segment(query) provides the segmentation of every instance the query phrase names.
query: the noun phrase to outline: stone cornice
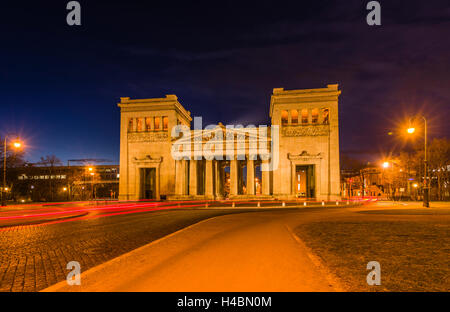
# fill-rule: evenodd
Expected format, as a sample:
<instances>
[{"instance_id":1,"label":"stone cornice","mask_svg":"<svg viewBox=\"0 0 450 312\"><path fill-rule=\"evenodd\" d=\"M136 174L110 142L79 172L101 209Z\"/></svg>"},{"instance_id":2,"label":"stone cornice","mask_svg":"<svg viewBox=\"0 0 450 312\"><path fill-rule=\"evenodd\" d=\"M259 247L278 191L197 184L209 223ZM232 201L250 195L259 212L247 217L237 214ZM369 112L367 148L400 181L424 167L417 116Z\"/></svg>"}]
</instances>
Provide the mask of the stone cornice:
<instances>
[{"instance_id":1,"label":"stone cornice","mask_svg":"<svg viewBox=\"0 0 450 312\"><path fill-rule=\"evenodd\" d=\"M149 155L144 156L146 157L141 158L133 157L132 160L133 163L161 163L162 161L162 157L153 158Z\"/></svg>"},{"instance_id":2,"label":"stone cornice","mask_svg":"<svg viewBox=\"0 0 450 312\"><path fill-rule=\"evenodd\" d=\"M308 89L292 90L285 90L282 88L274 88L270 103L270 111L269 115L272 117L274 105L277 104L305 103L324 102L333 101L337 101L339 96L341 92L338 88L337 83L332 85L327 85L327 88Z\"/></svg>"},{"instance_id":3,"label":"stone cornice","mask_svg":"<svg viewBox=\"0 0 450 312\"><path fill-rule=\"evenodd\" d=\"M314 154L310 154L306 151L302 151L302 153L298 154L294 154L288 153L287 155L289 160L302 160L315 159L319 159L323 158L321 154L322 153Z\"/></svg>"},{"instance_id":4,"label":"stone cornice","mask_svg":"<svg viewBox=\"0 0 450 312\"><path fill-rule=\"evenodd\" d=\"M166 95L165 98L136 99L131 99L128 97L121 97L121 102L117 104L121 109L122 112L128 112L141 111L143 110L148 111L171 110L175 110L187 120L192 122L192 118L190 112L185 109L178 100L177 95Z\"/></svg>"}]
</instances>

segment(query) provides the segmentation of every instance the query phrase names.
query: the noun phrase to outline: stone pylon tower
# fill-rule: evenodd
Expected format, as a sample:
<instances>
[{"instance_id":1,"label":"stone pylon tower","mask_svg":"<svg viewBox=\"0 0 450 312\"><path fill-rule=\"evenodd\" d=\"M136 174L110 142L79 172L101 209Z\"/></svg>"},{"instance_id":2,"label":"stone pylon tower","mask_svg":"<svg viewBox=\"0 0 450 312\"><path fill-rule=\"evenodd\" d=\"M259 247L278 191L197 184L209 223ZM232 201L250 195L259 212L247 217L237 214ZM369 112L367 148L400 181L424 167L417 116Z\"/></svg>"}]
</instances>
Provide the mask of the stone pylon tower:
<instances>
[{"instance_id":1,"label":"stone pylon tower","mask_svg":"<svg viewBox=\"0 0 450 312\"><path fill-rule=\"evenodd\" d=\"M315 198L319 200L333 200L340 197L339 135L338 98L341 92L336 85L329 85L325 88L296 90L285 90L281 88L274 89L270 105L270 114L272 126L279 126L280 131L279 148L279 168L273 172L273 196L279 198L290 198L294 197Z\"/></svg>"}]
</instances>

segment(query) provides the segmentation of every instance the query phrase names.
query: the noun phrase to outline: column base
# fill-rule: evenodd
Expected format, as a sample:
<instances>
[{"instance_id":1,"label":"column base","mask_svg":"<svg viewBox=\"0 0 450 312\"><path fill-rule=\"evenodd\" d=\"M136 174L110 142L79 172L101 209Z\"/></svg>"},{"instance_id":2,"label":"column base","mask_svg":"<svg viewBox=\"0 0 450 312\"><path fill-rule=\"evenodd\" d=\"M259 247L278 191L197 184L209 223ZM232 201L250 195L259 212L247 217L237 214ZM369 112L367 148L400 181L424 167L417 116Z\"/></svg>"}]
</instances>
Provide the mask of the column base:
<instances>
[{"instance_id":1,"label":"column base","mask_svg":"<svg viewBox=\"0 0 450 312\"><path fill-rule=\"evenodd\" d=\"M167 198L168 201L185 200L185 201L196 200L213 200L215 199L214 196L210 195L168 195Z\"/></svg>"},{"instance_id":2,"label":"column base","mask_svg":"<svg viewBox=\"0 0 450 312\"><path fill-rule=\"evenodd\" d=\"M243 199L252 200L274 200L275 198L271 195L250 195L244 194L242 195L230 195L228 198L231 200L245 200Z\"/></svg>"}]
</instances>

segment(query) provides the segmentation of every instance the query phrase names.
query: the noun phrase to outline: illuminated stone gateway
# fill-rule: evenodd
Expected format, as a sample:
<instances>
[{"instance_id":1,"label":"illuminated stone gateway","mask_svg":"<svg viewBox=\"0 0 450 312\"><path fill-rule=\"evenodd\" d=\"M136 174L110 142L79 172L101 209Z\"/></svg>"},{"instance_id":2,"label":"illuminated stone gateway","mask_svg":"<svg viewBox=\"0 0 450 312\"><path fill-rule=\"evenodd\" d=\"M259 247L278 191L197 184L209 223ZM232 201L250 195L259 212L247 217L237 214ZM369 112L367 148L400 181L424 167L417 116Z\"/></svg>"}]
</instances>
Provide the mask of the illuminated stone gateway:
<instances>
[{"instance_id":1,"label":"illuminated stone gateway","mask_svg":"<svg viewBox=\"0 0 450 312\"><path fill-rule=\"evenodd\" d=\"M121 109L120 162L120 172L119 199L124 200L153 199L219 199L232 198L286 199L305 198L319 200L334 200L340 198L338 99L340 92L337 85L328 85L327 88L295 90L274 89L271 97L270 108L271 126L251 129L225 126L220 123L203 131L191 128L192 116L180 103L175 95L168 95L164 98L142 99L122 98L118 105ZM213 140L215 145L212 149L215 158L208 157L201 153ZM182 135L173 135L174 128L184 127L187 131ZM182 157L174 157L174 150L181 151Z\"/></svg>"}]
</instances>

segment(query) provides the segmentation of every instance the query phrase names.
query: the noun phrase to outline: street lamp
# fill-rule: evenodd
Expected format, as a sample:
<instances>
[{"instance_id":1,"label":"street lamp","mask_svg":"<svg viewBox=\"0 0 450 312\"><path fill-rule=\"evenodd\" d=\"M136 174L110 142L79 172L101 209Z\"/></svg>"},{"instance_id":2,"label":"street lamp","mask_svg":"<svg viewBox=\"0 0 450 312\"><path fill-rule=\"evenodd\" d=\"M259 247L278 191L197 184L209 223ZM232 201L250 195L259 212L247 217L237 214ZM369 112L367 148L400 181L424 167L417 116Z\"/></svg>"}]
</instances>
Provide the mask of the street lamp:
<instances>
[{"instance_id":1,"label":"street lamp","mask_svg":"<svg viewBox=\"0 0 450 312\"><path fill-rule=\"evenodd\" d=\"M421 115L420 117L423 119L424 123L424 170L423 197L423 206L425 207L429 207L429 191L428 180L427 151L427 121L425 117ZM407 134L411 134L415 133L415 128L411 126L407 129ZM410 122L410 126L412 123L412 118L411 117Z\"/></svg>"},{"instance_id":2,"label":"street lamp","mask_svg":"<svg viewBox=\"0 0 450 312\"><path fill-rule=\"evenodd\" d=\"M3 187L0 193L1 199L1 206L5 206L5 197L7 196L3 196L3 193L9 189L6 186L6 168L7 148L7 141L8 135L5 135L4 142L4 153L3 158L4 156L3 177ZM21 147L22 146L21 142L17 139L13 141L12 146L17 149Z\"/></svg>"},{"instance_id":3,"label":"street lamp","mask_svg":"<svg viewBox=\"0 0 450 312\"><path fill-rule=\"evenodd\" d=\"M91 188L91 192L92 200L94 200L94 194L95 196L94 187L94 172L91 172L90 173L91 177L92 175ZM92 168L89 168L90 172L92 170Z\"/></svg>"},{"instance_id":4,"label":"street lamp","mask_svg":"<svg viewBox=\"0 0 450 312\"><path fill-rule=\"evenodd\" d=\"M386 173L384 169L388 169L391 165L392 164L388 161L384 161L382 164L383 171L382 175L383 183L384 181L383 185L388 186L383 190L386 194L386 190L389 197L392 198L391 193L391 184L389 180L392 177L389 177L389 172Z\"/></svg>"}]
</instances>

